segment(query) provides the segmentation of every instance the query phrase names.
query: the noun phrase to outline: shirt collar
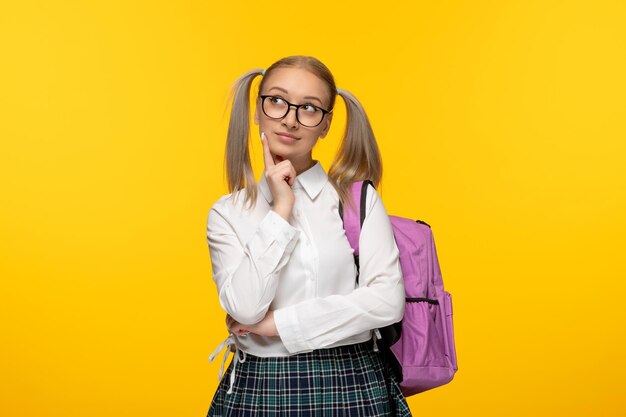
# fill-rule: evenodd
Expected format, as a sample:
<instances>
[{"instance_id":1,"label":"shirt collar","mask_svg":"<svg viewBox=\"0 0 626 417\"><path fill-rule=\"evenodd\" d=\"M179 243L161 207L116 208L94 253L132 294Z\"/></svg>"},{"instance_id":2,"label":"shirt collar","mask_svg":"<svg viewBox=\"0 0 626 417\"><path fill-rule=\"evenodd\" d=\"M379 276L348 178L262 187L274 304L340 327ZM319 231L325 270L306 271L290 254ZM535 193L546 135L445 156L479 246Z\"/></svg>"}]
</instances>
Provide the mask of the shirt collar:
<instances>
[{"instance_id":1,"label":"shirt collar","mask_svg":"<svg viewBox=\"0 0 626 417\"><path fill-rule=\"evenodd\" d=\"M328 180L327 175L319 160L310 168L296 176L296 180L291 189L303 188L306 192L312 201L320 192ZM273 198L265 177L265 170L264 170L258 183L258 186L261 192L269 203L273 202Z\"/></svg>"}]
</instances>

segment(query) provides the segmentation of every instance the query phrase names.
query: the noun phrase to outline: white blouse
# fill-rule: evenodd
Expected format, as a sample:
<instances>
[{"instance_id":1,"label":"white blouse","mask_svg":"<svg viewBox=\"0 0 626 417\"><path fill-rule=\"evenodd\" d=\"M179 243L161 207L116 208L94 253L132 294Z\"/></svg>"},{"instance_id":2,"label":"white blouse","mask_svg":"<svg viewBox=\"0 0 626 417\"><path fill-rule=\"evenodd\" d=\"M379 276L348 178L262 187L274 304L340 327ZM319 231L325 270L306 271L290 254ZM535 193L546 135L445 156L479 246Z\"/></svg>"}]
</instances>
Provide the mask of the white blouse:
<instances>
[{"instance_id":1,"label":"white blouse","mask_svg":"<svg viewBox=\"0 0 626 417\"><path fill-rule=\"evenodd\" d=\"M295 197L295 203L289 223L272 209L272 195L263 174L258 184L260 193L255 208L244 209L245 190L225 195L218 199L211 208L207 220L207 240L211 257L213 278L217 287L221 307L237 321L244 324L253 324L262 320L268 310L273 310L279 336L267 337L251 333L246 336L230 335L228 340L240 351L262 357L282 356L365 341L372 338L372 330L400 321L404 312L404 290L398 250L387 213L376 190L368 184L366 216L360 236L360 266L359 287L356 286L356 268L351 247L346 237L338 211L339 198L320 162L298 175L292 187Z\"/></svg>"}]
</instances>

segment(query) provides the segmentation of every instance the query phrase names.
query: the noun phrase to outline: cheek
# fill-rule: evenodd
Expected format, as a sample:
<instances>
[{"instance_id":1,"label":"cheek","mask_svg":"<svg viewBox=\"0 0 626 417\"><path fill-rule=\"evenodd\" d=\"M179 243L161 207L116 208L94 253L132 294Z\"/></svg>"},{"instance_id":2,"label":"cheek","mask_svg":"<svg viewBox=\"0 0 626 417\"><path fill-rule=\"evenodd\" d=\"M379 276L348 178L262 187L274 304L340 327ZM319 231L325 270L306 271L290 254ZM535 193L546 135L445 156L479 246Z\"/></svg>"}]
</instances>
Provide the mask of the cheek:
<instances>
[{"instance_id":1,"label":"cheek","mask_svg":"<svg viewBox=\"0 0 626 417\"><path fill-rule=\"evenodd\" d=\"M317 134L313 134L309 136L308 136L302 140L302 146L307 148L313 148L315 145L318 139L318 135Z\"/></svg>"},{"instance_id":2,"label":"cheek","mask_svg":"<svg viewBox=\"0 0 626 417\"><path fill-rule=\"evenodd\" d=\"M259 122L258 124L260 131L272 132L273 131L279 130L279 127L274 120L268 119L262 115L259 118Z\"/></svg>"}]
</instances>

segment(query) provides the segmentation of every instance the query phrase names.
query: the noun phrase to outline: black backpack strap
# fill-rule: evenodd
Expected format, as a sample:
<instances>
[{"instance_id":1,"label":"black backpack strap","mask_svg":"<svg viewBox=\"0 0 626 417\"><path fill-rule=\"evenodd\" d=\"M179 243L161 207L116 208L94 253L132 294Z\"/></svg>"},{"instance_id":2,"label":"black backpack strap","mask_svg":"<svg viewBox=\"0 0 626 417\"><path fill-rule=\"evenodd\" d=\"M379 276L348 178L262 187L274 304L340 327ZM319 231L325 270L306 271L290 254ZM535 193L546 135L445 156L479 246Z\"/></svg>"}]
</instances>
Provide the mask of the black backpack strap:
<instances>
[{"instance_id":1,"label":"black backpack strap","mask_svg":"<svg viewBox=\"0 0 626 417\"><path fill-rule=\"evenodd\" d=\"M424 222L426 221L420 220L419 219L415 221L418 223L420 223L425 225L429 227L429 228L431 227L428 223Z\"/></svg>"},{"instance_id":2,"label":"black backpack strap","mask_svg":"<svg viewBox=\"0 0 626 417\"><path fill-rule=\"evenodd\" d=\"M364 180L362 184L361 190L360 203L360 228L362 229L363 224L366 216L367 198L367 185L369 184L375 188L373 182L370 180ZM359 255L354 255L355 262L357 269L357 273L356 282L358 287L360 271Z\"/></svg>"},{"instance_id":3,"label":"black backpack strap","mask_svg":"<svg viewBox=\"0 0 626 417\"><path fill-rule=\"evenodd\" d=\"M370 180L364 180L362 184L361 192L360 207L360 224L362 229L366 214L367 190L367 185L369 184L374 188L375 188L373 182Z\"/></svg>"},{"instance_id":4,"label":"black backpack strap","mask_svg":"<svg viewBox=\"0 0 626 417\"><path fill-rule=\"evenodd\" d=\"M343 206L341 201L339 201L338 211L343 224Z\"/></svg>"},{"instance_id":5,"label":"black backpack strap","mask_svg":"<svg viewBox=\"0 0 626 417\"><path fill-rule=\"evenodd\" d=\"M367 184L369 184L375 188L373 182L370 180L364 180L361 187L360 194L360 227L362 228L366 215L367 189ZM356 281L357 287L359 282L359 276L360 268L359 255L354 254L354 259L357 270ZM340 200L338 209L340 217L343 223L343 215L344 209L342 204Z\"/></svg>"}]
</instances>

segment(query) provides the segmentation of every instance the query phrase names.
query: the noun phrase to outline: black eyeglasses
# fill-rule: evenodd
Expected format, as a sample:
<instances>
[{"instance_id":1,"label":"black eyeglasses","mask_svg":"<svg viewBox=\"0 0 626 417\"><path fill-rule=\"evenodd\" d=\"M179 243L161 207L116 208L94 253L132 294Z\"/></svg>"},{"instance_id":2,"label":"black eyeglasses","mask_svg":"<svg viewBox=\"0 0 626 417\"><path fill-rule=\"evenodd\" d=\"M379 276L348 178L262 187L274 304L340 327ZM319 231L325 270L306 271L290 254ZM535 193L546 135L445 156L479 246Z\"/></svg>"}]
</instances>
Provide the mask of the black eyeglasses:
<instances>
[{"instance_id":1,"label":"black eyeglasses","mask_svg":"<svg viewBox=\"0 0 626 417\"><path fill-rule=\"evenodd\" d=\"M290 103L281 97L269 95L259 95L262 101L261 105L264 114L271 119L282 119L287 115L292 107L296 107L296 118L299 123L306 127L316 127L321 123L325 115L331 113L332 109L330 111L311 104L302 104L296 105Z\"/></svg>"}]
</instances>

